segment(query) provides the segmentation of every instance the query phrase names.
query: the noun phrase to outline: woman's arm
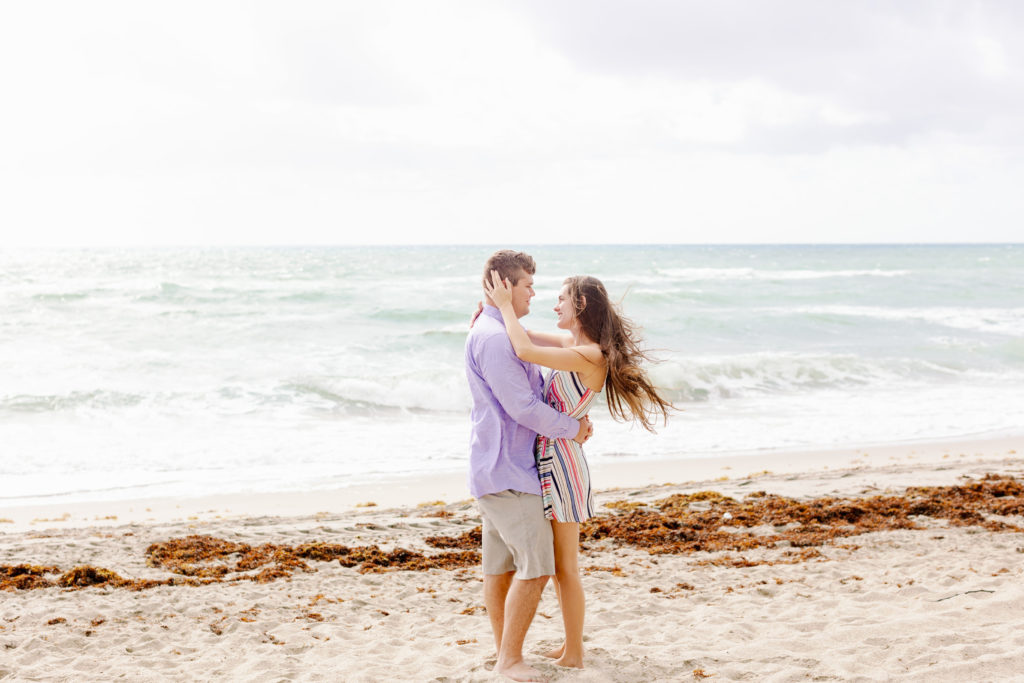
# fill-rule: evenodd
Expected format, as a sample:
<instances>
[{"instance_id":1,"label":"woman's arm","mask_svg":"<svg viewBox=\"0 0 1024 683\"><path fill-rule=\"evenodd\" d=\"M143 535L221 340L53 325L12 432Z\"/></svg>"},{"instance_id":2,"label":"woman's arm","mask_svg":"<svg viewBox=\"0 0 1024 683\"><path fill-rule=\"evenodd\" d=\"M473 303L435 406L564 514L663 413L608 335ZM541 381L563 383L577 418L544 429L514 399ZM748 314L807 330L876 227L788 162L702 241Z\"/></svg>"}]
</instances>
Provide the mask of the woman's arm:
<instances>
[{"instance_id":1,"label":"woman's arm","mask_svg":"<svg viewBox=\"0 0 1024 683\"><path fill-rule=\"evenodd\" d=\"M571 347L573 344L572 336L568 334L546 333L527 330L527 334L532 342L537 346L560 347ZM470 327L472 328L483 309L483 303L478 301L478 306L471 316Z\"/></svg>"},{"instance_id":2,"label":"woman's arm","mask_svg":"<svg viewBox=\"0 0 1024 683\"><path fill-rule=\"evenodd\" d=\"M573 346L573 341L572 336L568 334L550 333L539 332L531 330L527 330L527 334L532 342L537 346L552 347L569 347Z\"/></svg>"},{"instance_id":3,"label":"woman's arm","mask_svg":"<svg viewBox=\"0 0 1024 683\"><path fill-rule=\"evenodd\" d=\"M496 271L492 271L492 283L485 289L501 313L511 342L518 358L522 360L558 370L586 372L594 369L599 364L587 356L601 353L591 347L561 346L562 340L558 338L559 346L546 346L536 344L518 320L511 302L511 284L502 281ZM548 337L562 337L562 335L544 335Z\"/></svg>"}]
</instances>

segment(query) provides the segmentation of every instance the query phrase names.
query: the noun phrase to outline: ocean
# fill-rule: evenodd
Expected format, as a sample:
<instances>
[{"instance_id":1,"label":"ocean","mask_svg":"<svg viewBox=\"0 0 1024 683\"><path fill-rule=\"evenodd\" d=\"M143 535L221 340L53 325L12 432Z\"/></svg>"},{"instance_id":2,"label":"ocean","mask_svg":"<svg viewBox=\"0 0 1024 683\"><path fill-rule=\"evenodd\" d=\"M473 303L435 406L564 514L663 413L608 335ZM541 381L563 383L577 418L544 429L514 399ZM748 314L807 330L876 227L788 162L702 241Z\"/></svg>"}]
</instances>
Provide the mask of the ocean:
<instances>
[{"instance_id":1,"label":"ocean","mask_svg":"<svg viewBox=\"0 0 1024 683\"><path fill-rule=\"evenodd\" d=\"M336 488L420 473L466 470L470 400L463 368L463 346L471 313L481 296L482 267L493 246L335 247L4 250L0 260L0 507L36 503ZM554 331L553 303L564 276L596 275L641 329L659 362L649 372L680 410L655 435L612 420L602 399L592 410L596 433L586 447L591 462L685 458L1020 433L1024 427L1024 245L769 246L614 246L524 246L537 259L536 294L526 326Z\"/></svg>"}]
</instances>

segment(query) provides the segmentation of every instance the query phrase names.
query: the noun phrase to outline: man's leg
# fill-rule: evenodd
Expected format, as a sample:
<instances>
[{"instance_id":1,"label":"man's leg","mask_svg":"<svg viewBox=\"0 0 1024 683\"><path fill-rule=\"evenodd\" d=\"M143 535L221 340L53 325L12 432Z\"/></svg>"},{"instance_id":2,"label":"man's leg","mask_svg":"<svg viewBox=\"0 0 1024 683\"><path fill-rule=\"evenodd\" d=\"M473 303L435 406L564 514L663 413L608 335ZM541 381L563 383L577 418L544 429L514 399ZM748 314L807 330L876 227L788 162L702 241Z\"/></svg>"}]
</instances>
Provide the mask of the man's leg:
<instances>
[{"instance_id":1,"label":"man's leg","mask_svg":"<svg viewBox=\"0 0 1024 683\"><path fill-rule=\"evenodd\" d=\"M539 672L526 664L523 659L522 649L526 634L534 616L546 583L549 577L543 576L533 579L513 579L506 599L503 630L495 671L515 681L536 681L543 680Z\"/></svg>"},{"instance_id":2,"label":"man's leg","mask_svg":"<svg viewBox=\"0 0 1024 683\"><path fill-rule=\"evenodd\" d=\"M501 536L492 519L496 514L500 517L501 507L500 500L501 496L485 496L478 501L482 518L482 566L484 577L484 604L488 614L495 642L496 656L500 655L505 614L505 603L515 571L514 558Z\"/></svg>"},{"instance_id":3,"label":"man's leg","mask_svg":"<svg viewBox=\"0 0 1024 683\"><path fill-rule=\"evenodd\" d=\"M495 671L515 681L543 681L541 674L523 661L522 652L524 640L548 578L555 573L554 552L551 525L543 516L543 503L540 496L513 491L505 491L484 496L478 499L483 520L482 539L482 555L485 575L502 576L514 570L514 574L507 589L500 622L496 622L499 606L491 616L498 653ZM500 585L495 578L494 586L485 586L485 594L492 587L495 598L500 592Z\"/></svg>"},{"instance_id":4,"label":"man's leg","mask_svg":"<svg viewBox=\"0 0 1024 683\"><path fill-rule=\"evenodd\" d=\"M485 608L489 617L495 641L496 648L495 652L500 656L505 615L505 602L513 579L514 571L503 574L485 574L483 579L484 599Z\"/></svg>"}]
</instances>

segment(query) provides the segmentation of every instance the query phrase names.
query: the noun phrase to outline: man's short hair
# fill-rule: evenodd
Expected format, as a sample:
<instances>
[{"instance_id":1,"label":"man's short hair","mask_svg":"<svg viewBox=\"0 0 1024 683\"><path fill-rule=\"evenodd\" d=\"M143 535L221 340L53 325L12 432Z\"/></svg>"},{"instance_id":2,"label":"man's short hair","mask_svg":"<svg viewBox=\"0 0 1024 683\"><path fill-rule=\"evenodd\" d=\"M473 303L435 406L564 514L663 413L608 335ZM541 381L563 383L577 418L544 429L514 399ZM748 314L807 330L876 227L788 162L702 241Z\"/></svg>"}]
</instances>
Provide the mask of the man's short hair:
<instances>
[{"instance_id":1,"label":"man's short hair","mask_svg":"<svg viewBox=\"0 0 1024 683\"><path fill-rule=\"evenodd\" d=\"M491 270L497 270L501 278L509 280L514 287L518 282L521 270L530 275L535 274L536 268L534 259L529 255L523 252L506 249L495 252L486 263L483 276L483 283L491 283Z\"/></svg>"}]
</instances>

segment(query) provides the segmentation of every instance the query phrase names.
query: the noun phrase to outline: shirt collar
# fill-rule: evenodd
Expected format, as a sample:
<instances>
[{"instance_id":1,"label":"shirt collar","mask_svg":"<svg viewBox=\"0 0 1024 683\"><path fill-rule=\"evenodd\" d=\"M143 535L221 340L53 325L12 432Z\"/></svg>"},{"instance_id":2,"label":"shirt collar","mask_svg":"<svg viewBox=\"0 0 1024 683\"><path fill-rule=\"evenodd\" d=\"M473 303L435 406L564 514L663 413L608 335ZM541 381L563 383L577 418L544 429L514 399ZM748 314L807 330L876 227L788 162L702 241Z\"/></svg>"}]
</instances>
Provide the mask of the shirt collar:
<instances>
[{"instance_id":1,"label":"shirt collar","mask_svg":"<svg viewBox=\"0 0 1024 683\"><path fill-rule=\"evenodd\" d=\"M491 305L485 304L482 312L483 314L495 319L500 322L503 322L503 317L500 311L497 307Z\"/></svg>"}]
</instances>

